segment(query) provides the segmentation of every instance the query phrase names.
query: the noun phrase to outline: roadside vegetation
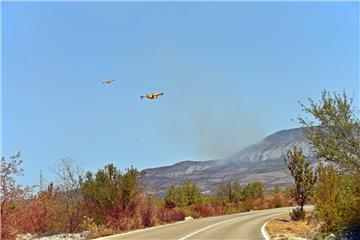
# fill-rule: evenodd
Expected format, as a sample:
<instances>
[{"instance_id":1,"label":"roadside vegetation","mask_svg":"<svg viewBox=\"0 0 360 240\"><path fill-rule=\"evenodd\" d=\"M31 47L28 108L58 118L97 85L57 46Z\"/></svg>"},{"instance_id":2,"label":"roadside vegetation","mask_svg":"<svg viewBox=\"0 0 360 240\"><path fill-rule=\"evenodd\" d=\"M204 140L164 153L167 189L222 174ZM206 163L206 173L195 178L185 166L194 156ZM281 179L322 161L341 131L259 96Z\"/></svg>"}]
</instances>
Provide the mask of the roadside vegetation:
<instances>
[{"instance_id":1,"label":"roadside vegetation","mask_svg":"<svg viewBox=\"0 0 360 240\"><path fill-rule=\"evenodd\" d=\"M1 234L2 239L14 239L18 234L25 233L37 234L43 236L59 233L70 233L86 231L91 231L91 238L102 236L184 220L186 216L197 218L235 213L252 210L288 206L294 202L290 197L290 190L278 187L272 192L267 192L264 184L260 182L254 182L244 185L240 185L239 181L221 184L214 195L203 195L198 186L186 179L180 186L171 186L164 197L160 198L145 193L144 183L140 180L143 173L133 167L120 171L113 164L109 164L95 172L88 172L84 174L79 166L70 159L61 160L59 165L55 171L58 177L57 184L50 183L46 186L37 186L40 190L35 193L33 188L20 186L15 183L14 176L23 174L21 167L21 156L19 152L8 160L1 158L1 194L1 221L2 225ZM45 181L40 178L40 185Z\"/></svg>"},{"instance_id":2,"label":"roadside vegetation","mask_svg":"<svg viewBox=\"0 0 360 240\"><path fill-rule=\"evenodd\" d=\"M324 91L318 103L310 99L310 106L301 105L304 112L310 114L311 118L299 118L301 126L305 127L305 135L313 149L314 157L319 161L316 166L312 165L299 148L291 149L286 156L285 162L294 180L295 185L284 190L277 186L274 191L268 191L262 182L254 182L243 185L239 181L225 182L218 187L216 193L209 195L202 194L198 186L188 180L177 186L170 186L163 198L147 194L145 185L141 180L142 173L133 167L123 170L117 169L115 165L109 164L94 172L83 173L82 169L71 159L63 159L55 170L59 181L43 186L44 182L41 176L39 187L21 186L15 182L15 177L25 174L20 166L22 162L20 152L8 159L1 157L1 239L14 239L19 233L27 233L43 235L91 231L91 238L183 220L187 215L196 218L243 212L251 210L290 206L295 203L300 206L290 213L290 220L308 222L316 220L320 230L318 237L327 236L330 232L342 239L356 239L360 234L360 123L357 110L352 106L352 99L345 94L334 94ZM307 204L314 204L315 208L310 221L304 207Z\"/></svg>"},{"instance_id":3,"label":"roadside vegetation","mask_svg":"<svg viewBox=\"0 0 360 240\"><path fill-rule=\"evenodd\" d=\"M300 149L295 148L289 151L286 160L287 165L294 179L295 184L291 191L291 195L300 207L293 210L290 214L292 221L304 221L306 214L303 206L308 203L313 203L315 206L315 215L320 231L317 237L321 239L331 233L336 235L340 239L360 239L360 127L359 112L353 105L353 99L348 97L346 93L340 94L336 93L332 94L324 90L318 103L310 99L310 106L301 104L302 110L306 113L310 115L310 119L301 117L299 119L300 124L305 128L305 135L313 150L314 156L318 161L316 168L310 164L310 160L305 158Z\"/></svg>"}]
</instances>

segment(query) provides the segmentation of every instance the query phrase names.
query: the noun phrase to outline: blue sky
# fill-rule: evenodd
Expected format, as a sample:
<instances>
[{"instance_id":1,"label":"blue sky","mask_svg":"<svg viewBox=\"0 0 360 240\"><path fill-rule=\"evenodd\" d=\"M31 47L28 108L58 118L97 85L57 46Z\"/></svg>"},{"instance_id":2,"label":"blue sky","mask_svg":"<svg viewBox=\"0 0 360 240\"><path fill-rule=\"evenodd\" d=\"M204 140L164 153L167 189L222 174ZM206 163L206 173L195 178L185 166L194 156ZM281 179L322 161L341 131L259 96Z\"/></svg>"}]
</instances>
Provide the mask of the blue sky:
<instances>
[{"instance_id":1,"label":"blue sky","mask_svg":"<svg viewBox=\"0 0 360 240\"><path fill-rule=\"evenodd\" d=\"M122 169L133 165L140 169L171 164L184 160L204 160L224 157L276 131L299 126L291 120L301 112L297 100L305 102L308 97L318 98L322 89L338 92L344 90L355 97L355 103L359 101L359 52L358 43L359 15L357 2L333 3L300 2L294 3L279 2L253 3L246 2L216 3L209 2L197 3L123 3L119 2L97 3L46 3L2 2L2 155L8 157L21 149L25 176L18 180L24 184L38 184L40 168L49 181L54 178L51 169L60 158L71 157L83 163L85 170L95 170L111 162ZM152 91L164 91L165 95L155 101L140 100L139 96ZM103 86L102 80L117 78L113 85Z\"/></svg>"}]
</instances>

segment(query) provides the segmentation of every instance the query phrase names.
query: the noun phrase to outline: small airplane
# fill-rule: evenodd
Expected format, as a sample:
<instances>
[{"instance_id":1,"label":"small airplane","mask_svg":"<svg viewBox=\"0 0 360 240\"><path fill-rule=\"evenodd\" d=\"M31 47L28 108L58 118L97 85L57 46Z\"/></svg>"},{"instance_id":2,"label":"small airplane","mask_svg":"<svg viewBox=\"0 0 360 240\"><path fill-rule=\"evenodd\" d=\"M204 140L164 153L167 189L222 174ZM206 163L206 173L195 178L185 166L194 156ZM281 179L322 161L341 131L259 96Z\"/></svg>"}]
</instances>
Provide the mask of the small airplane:
<instances>
[{"instance_id":1,"label":"small airplane","mask_svg":"<svg viewBox=\"0 0 360 240\"><path fill-rule=\"evenodd\" d=\"M106 80L101 83L105 84L109 84L113 83L116 79L109 79L111 80Z\"/></svg>"},{"instance_id":2,"label":"small airplane","mask_svg":"<svg viewBox=\"0 0 360 240\"><path fill-rule=\"evenodd\" d=\"M148 93L150 94L146 94L145 96L140 96L141 99L145 98L152 99L157 99L158 97L163 95L165 93Z\"/></svg>"}]
</instances>

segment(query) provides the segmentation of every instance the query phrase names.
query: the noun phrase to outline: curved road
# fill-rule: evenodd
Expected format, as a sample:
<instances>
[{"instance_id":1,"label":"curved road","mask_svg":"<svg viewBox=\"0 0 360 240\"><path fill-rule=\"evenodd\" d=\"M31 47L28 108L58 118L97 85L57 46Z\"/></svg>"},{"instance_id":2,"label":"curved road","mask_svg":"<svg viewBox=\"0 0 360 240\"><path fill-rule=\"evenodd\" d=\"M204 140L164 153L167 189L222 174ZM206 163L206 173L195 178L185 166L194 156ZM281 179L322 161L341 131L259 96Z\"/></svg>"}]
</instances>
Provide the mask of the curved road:
<instances>
[{"instance_id":1,"label":"curved road","mask_svg":"<svg viewBox=\"0 0 360 240\"><path fill-rule=\"evenodd\" d=\"M229 215L212 217L186 221L139 230L121 234L100 238L106 240L134 239L138 240L161 239L171 240L169 239L179 240L202 239L202 240L213 239L221 240L230 239L249 239L253 240L260 239L264 239L264 238L261 232L261 228L264 223L274 216L280 213L288 212L291 208L278 208L276 209L262 210L242 213Z\"/></svg>"}]
</instances>

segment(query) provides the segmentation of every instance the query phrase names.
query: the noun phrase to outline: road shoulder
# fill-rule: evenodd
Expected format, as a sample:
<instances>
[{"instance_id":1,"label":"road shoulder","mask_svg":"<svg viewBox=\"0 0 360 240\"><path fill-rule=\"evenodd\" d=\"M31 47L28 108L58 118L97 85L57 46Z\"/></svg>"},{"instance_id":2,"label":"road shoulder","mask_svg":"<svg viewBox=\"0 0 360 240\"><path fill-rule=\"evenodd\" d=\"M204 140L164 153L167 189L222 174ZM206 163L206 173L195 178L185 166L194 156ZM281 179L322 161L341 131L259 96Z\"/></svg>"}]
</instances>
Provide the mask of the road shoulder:
<instances>
[{"instance_id":1,"label":"road shoulder","mask_svg":"<svg viewBox=\"0 0 360 240\"><path fill-rule=\"evenodd\" d=\"M278 215L267 222L264 226L264 231L268 234L269 238L268 239L276 240L283 239L313 239L316 234L318 229L318 225L314 219L314 215L311 210L307 215L305 221L292 221L290 218L288 213L283 213ZM266 239L264 235L265 240Z\"/></svg>"}]
</instances>

